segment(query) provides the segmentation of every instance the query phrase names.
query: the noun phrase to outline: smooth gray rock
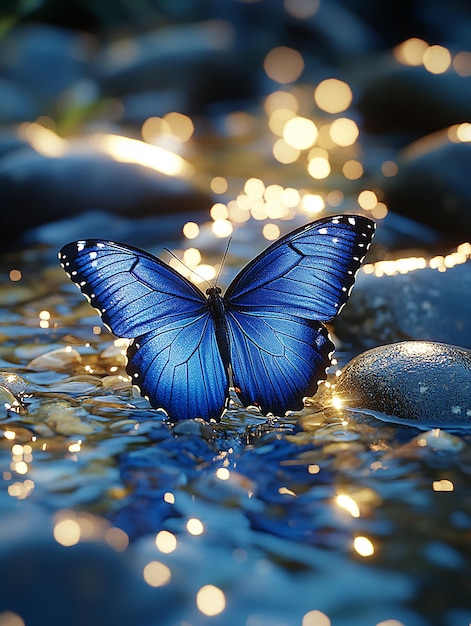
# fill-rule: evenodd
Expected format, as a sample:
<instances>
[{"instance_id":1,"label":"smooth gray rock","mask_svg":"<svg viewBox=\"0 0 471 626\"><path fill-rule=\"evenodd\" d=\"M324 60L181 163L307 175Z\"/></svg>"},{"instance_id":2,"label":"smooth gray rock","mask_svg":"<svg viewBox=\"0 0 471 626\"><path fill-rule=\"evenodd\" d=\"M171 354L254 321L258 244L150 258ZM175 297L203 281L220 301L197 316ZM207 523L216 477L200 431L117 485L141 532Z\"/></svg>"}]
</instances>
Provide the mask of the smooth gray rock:
<instances>
[{"instance_id":1,"label":"smooth gray rock","mask_svg":"<svg viewBox=\"0 0 471 626\"><path fill-rule=\"evenodd\" d=\"M424 428L471 428L471 350L448 344L419 341L407 341L377 347L361 354L350 361L343 370L338 380L336 393L342 400L345 407L364 410L384 420Z\"/></svg>"}]
</instances>

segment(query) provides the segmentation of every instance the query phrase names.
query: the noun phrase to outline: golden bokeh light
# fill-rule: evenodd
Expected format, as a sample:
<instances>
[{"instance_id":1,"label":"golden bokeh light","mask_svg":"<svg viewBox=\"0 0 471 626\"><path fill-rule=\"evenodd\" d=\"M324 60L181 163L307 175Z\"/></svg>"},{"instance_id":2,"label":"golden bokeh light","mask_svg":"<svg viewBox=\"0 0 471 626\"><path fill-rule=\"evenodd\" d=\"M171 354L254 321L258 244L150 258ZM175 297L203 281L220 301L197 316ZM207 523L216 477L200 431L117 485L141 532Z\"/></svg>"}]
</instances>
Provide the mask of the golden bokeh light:
<instances>
[{"instance_id":1,"label":"golden bokeh light","mask_svg":"<svg viewBox=\"0 0 471 626\"><path fill-rule=\"evenodd\" d=\"M230 476L230 472L228 468L222 467L223 468L218 468L216 472L216 477L220 480L224 481L229 480Z\"/></svg>"},{"instance_id":2,"label":"golden bokeh light","mask_svg":"<svg viewBox=\"0 0 471 626\"><path fill-rule=\"evenodd\" d=\"M303 617L302 622L302 626L331 626L331 621L328 616L324 613L318 610L313 610L306 613Z\"/></svg>"},{"instance_id":3,"label":"golden bokeh light","mask_svg":"<svg viewBox=\"0 0 471 626\"><path fill-rule=\"evenodd\" d=\"M388 212L388 208L386 204L382 202L378 202L371 210L371 215L374 219L381 220L385 218L387 216Z\"/></svg>"},{"instance_id":4,"label":"golden bokeh light","mask_svg":"<svg viewBox=\"0 0 471 626\"><path fill-rule=\"evenodd\" d=\"M228 183L227 179L221 176L217 176L212 178L210 182L210 190L217 194L221 194L225 193L228 189Z\"/></svg>"},{"instance_id":5,"label":"golden bokeh light","mask_svg":"<svg viewBox=\"0 0 471 626\"><path fill-rule=\"evenodd\" d=\"M204 586L199 589L196 595L196 603L200 612L208 616L214 616L223 612L226 607L226 600L223 591L219 588L210 584Z\"/></svg>"},{"instance_id":6,"label":"golden bokeh light","mask_svg":"<svg viewBox=\"0 0 471 626\"><path fill-rule=\"evenodd\" d=\"M171 492L166 492L163 497L163 499L166 503L171 504L175 504L175 495Z\"/></svg>"},{"instance_id":7,"label":"golden bokeh light","mask_svg":"<svg viewBox=\"0 0 471 626\"><path fill-rule=\"evenodd\" d=\"M52 129L47 128L36 122L30 123L26 122L19 125L19 135L26 140L36 152L46 157L57 158L66 154L69 148L68 141L59 136Z\"/></svg>"},{"instance_id":8,"label":"golden bokeh light","mask_svg":"<svg viewBox=\"0 0 471 626\"><path fill-rule=\"evenodd\" d=\"M184 176L188 175L193 171L191 166L180 155L158 146L151 145L145 142L123 136L108 134L97 134L93 136L95 147L100 149L104 153L119 162L134 163L171 176Z\"/></svg>"},{"instance_id":9,"label":"golden bokeh light","mask_svg":"<svg viewBox=\"0 0 471 626\"><path fill-rule=\"evenodd\" d=\"M418 66L422 64L424 54L428 47L428 43L421 39L413 37L396 46L393 51L394 56L397 61L405 65L414 66Z\"/></svg>"},{"instance_id":10,"label":"golden bokeh light","mask_svg":"<svg viewBox=\"0 0 471 626\"><path fill-rule=\"evenodd\" d=\"M20 270L16 269L12 269L9 273L9 277L12 282L16 282L20 281L22 277L22 273Z\"/></svg>"},{"instance_id":11,"label":"golden bokeh light","mask_svg":"<svg viewBox=\"0 0 471 626\"><path fill-rule=\"evenodd\" d=\"M294 188L284 188L281 193L279 198L283 205L287 207L292 208L298 206L301 200L300 194L298 190Z\"/></svg>"},{"instance_id":12,"label":"golden bokeh light","mask_svg":"<svg viewBox=\"0 0 471 626\"><path fill-rule=\"evenodd\" d=\"M192 136L194 132L194 125L191 119L187 116L178 112L170 112L164 116L163 120L167 123L170 129L170 133L175 137L181 141L184 142L188 141Z\"/></svg>"},{"instance_id":13,"label":"golden bokeh light","mask_svg":"<svg viewBox=\"0 0 471 626\"><path fill-rule=\"evenodd\" d=\"M162 118L158 117L150 117L143 122L141 129L141 135L144 141L148 143L153 143L157 142L160 137L171 134L171 130L170 126L167 121Z\"/></svg>"},{"instance_id":14,"label":"golden bokeh light","mask_svg":"<svg viewBox=\"0 0 471 626\"><path fill-rule=\"evenodd\" d=\"M382 163L381 170L383 175L387 177L391 177L395 176L398 172L398 166L396 162L389 160L387 160Z\"/></svg>"},{"instance_id":15,"label":"golden bokeh light","mask_svg":"<svg viewBox=\"0 0 471 626\"><path fill-rule=\"evenodd\" d=\"M452 59L449 50L443 46L439 45L432 45L426 49L423 55L423 65L430 73L439 74L446 72L449 67L450 67Z\"/></svg>"},{"instance_id":16,"label":"golden bokeh light","mask_svg":"<svg viewBox=\"0 0 471 626\"><path fill-rule=\"evenodd\" d=\"M317 128L313 121L307 118L301 117L294 117L287 121L283 129L283 137L287 144L293 148L300 150L304 150L313 146L316 141L318 134Z\"/></svg>"},{"instance_id":17,"label":"golden bokeh light","mask_svg":"<svg viewBox=\"0 0 471 626\"><path fill-rule=\"evenodd\" d=\"M375 551L372 541L368 538L364 536L355 536L353 544L354 549L360 556L364 557L368 557L373 555Z\"/></svg>"},{"instance_id":18,"label":"golden bokeh light","mask_svg":"<svg viewBox=\"0 0 471 626\"><path fill-rule=\"evenodd\" d=\"M233 233L233 228L232 224L229 220L225 219L216 219L212 225L212 230L214 235L219 238L224 238L229 236Z\"/></svg>"},{"instance_id":19,"label":"golden bokeh light","mask_svg":"<svg viewBox=\"0 0 471 626\"><path fill-rule=\"evenodd\" d=\"M334 114L342 112L349 108L351 104L353 96L352 92L348 84L336 78L329 78L319 83L314 92L314 100L319 108L328 113Z\"/></svg>"},{"instance_id":20,"label":"golden bokeh light","mask_svg":"<svg viewBox=\"0 0 471 626\"><path fill-rule=\"evenodd\" d=\"M306 213L315 214L319 213L325 208L325 204L324 200L321 195L315 194L305 194L302 199L301 203L301 207Z\"/></svg>"},{"instance_id":21,"label":"golden bokeh light","mask_svg":"<svg viewBox=\"0 0 471 626\"><path fill-rule=\"evenodd\" d=\"M54 539L60 544L67 547L75 545L80 541L81 533L81 529L79 523L74 519L62 519L55 524L53 532Z\"/></svg>"},{"instance_id":22,"label":"golden bokeh light","mask_svg":"<svg viewBox=\"0 0 471 626\"><path fill-rule=\"evenodd\" d=\"M269 115L268 120L268 125L272 133L279 136L283 136L284 129L287 122L296 117L296 114L292 110L285 108L279 108L274 111Z\"/></svg>"},{"instance_id":23,"label":"golden bokeh light","mask_svg":"<svg viewBox=\"0 0 471 626\"><path fill-rule=\"evenodd\" d=\"M177 540L175 535L169 531L163 530L156 534L155 542L157 549L161 552L167 554L172 552L176 549L177 545Z\"/></svg>"},{"instance_id":24,"label":"golden bokeh light","mask_svg":"<svg viewBox=\"0 0 471 626\"><path fill-rule=\"evenodd\" d=\"M308 173L315 179L320 180L324 179L328 177L331 171L331 167L328 158L324 156L313 156L309 159L308 166Z\"/></svg>"},{"instance_id":25,"label":"golden bokeh light","mask_svg":"<svg viewBox=\"0 0 471 626\"><path fill-rule=\"evenodd\" d=\"M144 567L143 572L143 577L145 581L149 586L154 587L160 587L168 584L171 580L171 571L168 566L158 561L151 561Z\"/></svg>"},{"instance_id":26,"label":"golden bokeh light","mask_svg":"<svg viewBox=\"0 0 471 626\"><path fill-rule=\"evenodd\" d=\"M269 223L264 225L262 232L264 238L270 241L274 241L280 237L280 230L277 224Z\"/></svg>"},{"instance_id":27,"label":"golden bokeh light","mask_svg":"<svg viewBox=\"0 0 471 626\"><path fill-rule=\"evenodd\" d=\"M377 195L374 191L370 190L364 190L359 193L358 198L358 202L359 206L365 210L372 210L377 205L378 201Z\"/></svg>"},{"instance_id":28,"label":"golden bokeh light","mask_svg":"<svg viewBox=\"0 0 471 626\"><path fill-rule=\"evenodd\" d=\"M304 62L302 56L297 50L284 46L280 46L272 49L265 57L263 65L265 71L269 78L281 84L287 84L296 81L300 76L304 69Z\"/></svg>"},{"instance_id":29,"label":"golden bokeh light","mask_svg":"<svg viewBox=\"0 0 471 626\"><path fill-rule=\"evenodd\" d=\"M192 535L197 536L203 534L204 530L204 526L203 524L199 519L195 518L191 518L187 521L186 528L187 526L187 531Z\"/></svg>"},{"instance_id":30,"label":"golden bokeh light","mask_svg":"<svg viewBox=\"0 0 471 626\"><path fill-rule=\"evenodd\" d=\"M195 239L199 234L200 230L198 225L194 222L187 222L183 227L182 231L184 236L188 239Z\"/></svg>"},{"instance_id":31,"label":"golden bokeh light","mask_svg":"<svg viewBox=\"0 0 471 626\"><path fill-rule=\"evenodd\" d=\"M11 611L2 611L0 614L0 626L25 626L25 622L18 614Z\"/></svg>"},{"instance_id":32,"label":"golden bokeh light","mask_svg":"<svg viewBox=\"0 0 471 626\"><path fill-rule=\"evenodd\" d=\"M457 74L462 77L471 77L471 51L461 51L454 56L453 63L453 67Z\"/></svg>"},{"instance_id":33,"label":"golden bokeh light","mask_svg":"<svg viewBox=\"0 0 471 626\"><path fill-rule=\"evenodd\" d=\"M279 202L281 198L283 191L283 187L278 184L271 184L266 187L264 193L264 198L266 202Z\"/></svg>"},{"instance_id":34,"label":"golden bokeh light","mask_svg":"<svg viewBox=\"0 0 471 626\"><path fill-rule=\"evenodd\" d=\"M244 185L244 190L247 195L252 198L262 198L264 194L265 190L265 185L261 179L255 178L248 178Z\"/></svg>"},{"instance_id":35,"label":"golden bokeh light","mask_svg":"<svg viewBox=\"0 0 471 626\"><path fill-rule=\"evenodd\" d=\"M273 114L276 110L281 109L292 111L293 113L297 113L299 106L298 101L295 95L286 91L275 91L268 95L264 103L264 108L267 115Z\"/></svg>"},{"instance_id":36,"label":"golden bokeh light","mask_svg":"<svg viewBox=\"0 0 471 626\"><path fill-rule=\"evenodd\" d=\"M126 550L129 544L129 537L126 532L121 529L117 527L110 527L105 533L105 541L117 552L122 552Z\"/></svg>"},{"instance_id":37,"label":"golden bokeh light","mask_svg":"<svg viewBox=\"0 0 471 626\"><path fill-rule=\"evenodd\" d=\"M342 191L337 189L335 189L330 191L327 195L326 199L329 206L333 207L337 207L341 205L344 199L344 195Z\"/></svg>"},{"instance_id":38,"label":"golden bokeh light","mask_svg":"<svg viewBox=\"0 0 471 626\"><path fill-rule=\"evenodd\" d=\"M352 120L348 118L338 118L331 123L329 130L329 134L333 142L339 146L345 147L348 146L353 145L358 138L359 134L359 129L356 123Z\"/></svg>"},{"instance_id":39,"label":"golden bokeh light","mask_svg":"<svg viewBox=\"0 0 471 626\"><path fill-rule=\"evenodd\" d=\"M348 512L353 518L360 518L360 510L355 500L346 494L338 494L335 499L337 505L341 508Z\"/></svg>"},{"instance_id":40,"label":"golden bokeh light","mask_svg":"<svg viewBox=\"0 0 471 626\"><path fill-rule=\"evenodd\" d=\"M200 263L202 258L201 253L197 248L187 248L183 254L183 263L190 267L196 267Z\"/></svg>"},{"instance_id":41,"label":"golden bokeh light","mask_svg":"<svg viewBox=\"0 0 471 626\"><path fill-rule=\"evenodd\" d=\"M345 177L350 180L357 180L363 176L364 170L362 165L359 161L353 160L349 160L344 163L342 168L342 172Z\"/></svg>"},{"instance_id":42,"label":"golden bokeh light","mask_svg":"<svg viewBox=\"0 0 471 626\"><path fill-rule=\"evenodd\" d=\"M445 491L447 492L454 491L454 486L453 482L447 479L443 479L439 480L433 481L432 485L433 491L439 492L443 492Z\"/></svg>"},{"instance_id":43,"label":"golden bokeh light","mask_svg":"<svg viewBox=\"0 0 471 626\"><path fill-rule=\"evenodd\" d=\"M471 123L467 122L466 122L459 124L456 130L456 134L458 141L463 142L471 142Z\"/></svg>"},{"instance_id":44,"label":"golden bokeh light","mask_svg":"<svg viewBox=\"0 0 471 626\"><path fill-rule=\"evenodd\" d=\"M222 203L216 203L211 207L210 211L210 215L213 220L222 219L224 220L228 218L229 214L228 209L226 205Z\"/></svg>"},{"instance_id":45,"label":"golden bokeh light","mask_svg":"<svg viewBox=\"0 0 471 626\"><path fill-rule=\"evenodd\" d=\"M300 150L288 145L286 141L282 137L274 143L272 150L273 155L275 159L279 162L283 164L289 164L293 163L297 161L300 155Z\"/></svg>"}]
</instances>

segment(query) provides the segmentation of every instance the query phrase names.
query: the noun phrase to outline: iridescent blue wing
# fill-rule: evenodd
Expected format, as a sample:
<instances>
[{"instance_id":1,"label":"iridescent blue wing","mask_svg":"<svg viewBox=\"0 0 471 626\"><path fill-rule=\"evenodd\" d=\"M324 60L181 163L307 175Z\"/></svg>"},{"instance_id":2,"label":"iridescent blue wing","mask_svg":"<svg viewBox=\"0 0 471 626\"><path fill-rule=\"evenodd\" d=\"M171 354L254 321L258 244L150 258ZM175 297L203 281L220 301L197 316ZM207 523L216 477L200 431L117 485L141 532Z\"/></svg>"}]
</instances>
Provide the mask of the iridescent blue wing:
<instances>
[{"instance_id":1,"label":"iridescent blue wing","mask_svg":"<svg viewBox=\"0 0 471 626\"><path fill-rule=\"evenodd\" d=\"M207 311L206 298L198 288L166 264L148 253L130 246L104 240L85 240L71 243L63 247L59 253L59 260L67 275L78 287L100 314L104 323L119 337L135 338L153 330L163 320L169 322L173 319L178 320L182 317L204 315Z\"/></svg>"},{"instance_id":2,"label":"iridescent blue wing","mask_svg":"<svg viewBox=\"0 0 471 626\"><path fill-rule=\"evenodd\" d=\"M129 347L127 371L133 381L149 399L154 407L164 409L174 422L181 419L199 417L209 420L213 419L219 421L229 395L228 377L222 363L217 344L213 318L209 313L193 318L183 318L157 328L133 341Z\"/></svg>"},{"instance_id":3,"label":"iridescent blue wing","mask_svg":"<svg viewBox=\"0 0 471 626\"><path fill-rule=\"evenodd\" d=\"M292 232L275 242L246 266L235 278L226 291L224 299L228 309L238 311L284 311L288 314L319 321L327 321L336 316L347 300L359 268L374 235L374 222L362 216L354 215L340 215L315 221Z\"/></svg>"},{"instance_id":4,"label":"iridescent blue wing","mask_svg":"<svg viewBox=\"0 0 471 626\"><path fill-rule=\"evenodd\" d=\"M325 379L334 347L328 336L327 329L320 323L290 316L286 314L229 312L227 318L231 351L233 384L236 392L244 405L257 405L263 414L284 415L287 410L300 410L303 406L303 397L315 395L320 381Z\"/></svg>"},{"instance_id":5,"label":"iridescent blue wing","mask_svg":"<svg viewBox=\"0 0 471 626\"><path fill-rule=\"evenodd\" d=\"M276 242L259 255L240 272L230 285L224 297L231 350L231 360L233 384L243 403L259 405L262 411L282 415L289 409L302 408L302 397L315 393L319 381L325 379L331 353L334 347L321 323L336 316L347 300L354 283L356 273L370 245L374 232L374 222L361 216L342 215L322 219L295 230Z\"/></svg>"},{"instance_id":6,"label":"iridescent blue wing","mask_svg":"<svg viewBox=\"0 0 471 626\"><path fill-rule=\"evenodd\" d=\"M219 419L228 396L228 378L216 344L214 322L202 292L190 282L160 260L141 250L121 244L99 240L88 240L68 244L59 252L59 260L66 273L99 312L104 322L116 336L134 338L128 352L128 373L154 407L164 409L173 420L195 417Z\"/></svg>"}]
</instances>

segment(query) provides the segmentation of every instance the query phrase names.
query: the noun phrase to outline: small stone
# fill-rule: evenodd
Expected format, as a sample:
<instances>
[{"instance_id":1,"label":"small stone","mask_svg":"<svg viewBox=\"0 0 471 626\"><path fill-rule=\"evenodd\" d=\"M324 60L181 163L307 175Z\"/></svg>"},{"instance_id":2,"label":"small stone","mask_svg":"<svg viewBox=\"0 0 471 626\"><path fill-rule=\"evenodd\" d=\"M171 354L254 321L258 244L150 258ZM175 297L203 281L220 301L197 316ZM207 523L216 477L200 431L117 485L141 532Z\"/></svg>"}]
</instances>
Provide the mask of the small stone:
<instances>
[{"instance_id":1,"label":"small stone","mask_svg":"<svg viewBox=\"0 0 471 626\"><path fill-rule=\"evenodd\" d=\"M4 416L6 413L10 411L18 413L20 410L21 406L18 400L13 394L10 390L0 385L0 417Z\"/></svg>"},{"instance_id":2,"label":"small stone","mask_svg":"<svg viewBox=\"0 0 471 626\"><path fill-rule=\"evenodd\" d=\"M0 372L0 385L9 390L12 394L16 395L20 395L24 393L30 384L22 377L14 373L10 372Z\"/></svg>"},{"instance_id":3,"label":"small stone","mask_svg":"<svg viewBox=\"0 0 471 626\"><path fill-rule=\"evenodd\" d=\"M363 353L351 360L342 371L335 392L346 408L360 409L384 421L413 426L423 429L438 428L467 429L471 428L471 350L451 345L421 341L408 341L378 347Z\"/></svg>"},{"instance_id":4,"label":"small stone","mask_svg":"<svg viewBox=\"0 0 471 626\"><path fill-rule=\"evenodd\" d=\"M82 357L76 350L69 346L66 346L41 355L28 362L27 369L38 371L46 371L50 370L61 371L67 371L74 369L82 364Z\"/></svg>"},{"instance_id":5,"label":"small stone","mask_svg":"<svg viewBox=\"0 0 471 626\"><path fill-rule=\"evenodd\" d=\"M81 407L75 407L64 401L55 401L42 405L41 411L44 415L44 423L53 431L57 434L66 436L75 435L86 435L94 433L98 430L98 425L92 424L88 419L88 414Z\"/></svg>"}]
</instances>

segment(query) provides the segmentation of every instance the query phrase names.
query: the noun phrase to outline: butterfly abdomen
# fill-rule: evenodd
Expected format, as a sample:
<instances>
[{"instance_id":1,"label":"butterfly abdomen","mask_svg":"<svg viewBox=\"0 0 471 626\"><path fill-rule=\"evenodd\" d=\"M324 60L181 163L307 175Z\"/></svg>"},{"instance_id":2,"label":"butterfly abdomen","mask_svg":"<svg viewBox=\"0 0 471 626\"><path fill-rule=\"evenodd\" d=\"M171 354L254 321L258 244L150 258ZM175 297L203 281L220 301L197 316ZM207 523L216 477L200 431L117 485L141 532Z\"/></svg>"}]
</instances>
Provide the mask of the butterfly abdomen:
<instances>
[{"instance_id":1,"label":"butterfly abdomen","mask_svg":"<svg viewBox=\"0 0 471 626\"><path fill-rule=\"evenodd\" d=\"M205 292L208 296L208 305L215 324L215 329L216 339L220 354L225 370L228 371L230 364L230 355L229 334L227 324L225 308L224 302L221 296L221 289L218 287L211 287Z\"/></svg>"}]
</instances>

